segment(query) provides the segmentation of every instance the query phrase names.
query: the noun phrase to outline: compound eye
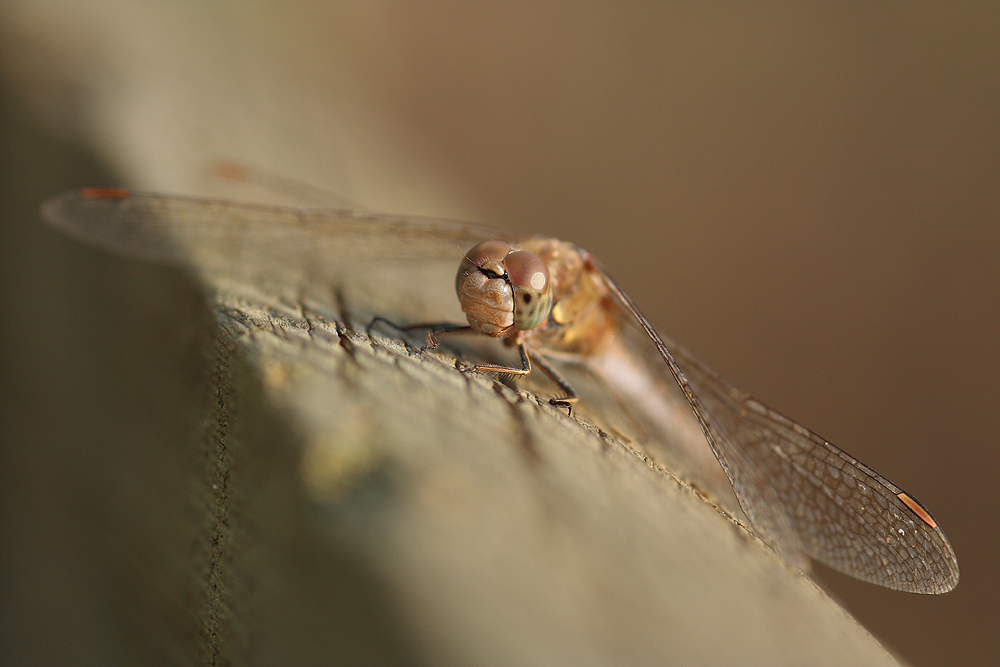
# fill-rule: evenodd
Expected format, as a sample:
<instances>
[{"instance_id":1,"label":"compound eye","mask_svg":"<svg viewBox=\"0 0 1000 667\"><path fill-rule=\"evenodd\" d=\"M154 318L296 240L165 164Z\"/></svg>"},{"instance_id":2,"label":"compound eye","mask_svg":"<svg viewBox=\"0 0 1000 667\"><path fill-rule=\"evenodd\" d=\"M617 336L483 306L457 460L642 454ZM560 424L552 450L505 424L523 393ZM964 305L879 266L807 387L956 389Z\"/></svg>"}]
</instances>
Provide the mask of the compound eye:
<instances>
[{"instance_id":1,"label":"compound eye","mask_svg":"<svg viewBox=\"0 0 1000 667\"><path fill-rule=\"evenodd\" d=\"M514 292L514 326L520 330L530 330L536 328L548 317L552 304L552 296L550 290L550 278L547 264L537 255L527 251L515 251L507 255L504 261L508 278Z\"/></svg>"},{"instance_id":2,"label":"compound eye","mask_svg":"<svg viewBox=\"0 0 1000 667\"><path fill-rule=\"evenodd\" d=\"M510 254L511 250L510 246L506 243L501 241L492 240L478 244L466 253L465 258L470 264L478 268L487 268L491 265L502 263L506 257Z\"/></svg>"}]
</instances>

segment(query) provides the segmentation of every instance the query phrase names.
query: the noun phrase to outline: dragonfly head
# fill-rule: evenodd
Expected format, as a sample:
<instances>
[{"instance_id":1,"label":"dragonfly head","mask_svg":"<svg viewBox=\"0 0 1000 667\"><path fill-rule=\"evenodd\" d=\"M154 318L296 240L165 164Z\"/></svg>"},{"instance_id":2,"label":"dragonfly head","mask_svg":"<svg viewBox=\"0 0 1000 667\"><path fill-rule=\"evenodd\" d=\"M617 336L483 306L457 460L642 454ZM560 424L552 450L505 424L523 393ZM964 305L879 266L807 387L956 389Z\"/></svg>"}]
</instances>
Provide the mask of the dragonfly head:
<instances>
[{"instance_id":1,"label":"dragonfly head","mask_svg":"<svg viewBox=\"0 0 1000 667\"><path fill-rule=\"evenodd\" d=\"M472 248L464 257L456 278L456 288L462 308L471 326L477 331L492 336L503 336L513 328L519 330L530 330L539 326L548 316L552 306L549 271L544 261L536 254L527 251L513 250L507 243L500 241L486 241Z\"/></svg>"}]
</instances>

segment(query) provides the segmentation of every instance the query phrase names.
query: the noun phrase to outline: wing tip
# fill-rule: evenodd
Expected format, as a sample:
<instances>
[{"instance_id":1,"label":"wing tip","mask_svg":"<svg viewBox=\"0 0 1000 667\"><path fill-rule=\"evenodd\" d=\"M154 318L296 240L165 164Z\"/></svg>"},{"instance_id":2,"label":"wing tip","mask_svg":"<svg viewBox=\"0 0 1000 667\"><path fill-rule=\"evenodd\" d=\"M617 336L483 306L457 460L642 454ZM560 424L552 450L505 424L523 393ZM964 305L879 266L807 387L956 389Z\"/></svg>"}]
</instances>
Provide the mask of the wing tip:
<instances>
[{"instance_id":1,"label":"wing tip","mask_svg":"<svg viewBox=\"0 0 1000 667\"><path fill-rule=\"evenodd\" d=\"M40 210L44 219L51 224L59 228L67 227L63 222L66 210L72 203L84 201L115 201L127 199L133 196L132 191L119 187L90 186L67 190L46 200L40 205Z\"/></svg>"},{"instance_id":2,"label":"wing tip","mask_svg":"<svg viewBox=\"0 0 1000 667\"><path fill-rule=\"evenodd\" d=\"M83 199L125 199L132 196L132 192L126 188L116 187L91 186L79 188L71 192L75 193L76 197Z\"/></svg>"}]
</instances>

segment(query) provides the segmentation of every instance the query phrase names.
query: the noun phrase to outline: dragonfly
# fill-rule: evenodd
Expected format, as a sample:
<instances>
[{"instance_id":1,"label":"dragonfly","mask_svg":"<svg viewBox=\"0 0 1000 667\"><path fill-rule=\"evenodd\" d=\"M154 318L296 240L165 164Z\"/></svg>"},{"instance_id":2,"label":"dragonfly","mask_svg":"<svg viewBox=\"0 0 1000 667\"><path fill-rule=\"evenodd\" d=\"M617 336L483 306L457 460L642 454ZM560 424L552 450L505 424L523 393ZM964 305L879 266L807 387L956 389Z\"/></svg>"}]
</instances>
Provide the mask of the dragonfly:
<instances>
[{"instance_id":1,"label":"dragonfly","mask_svg":"<svg viewBox=\"0 0 1000 667\"><path fill-rule=\"evenodd\" d=\"M707 442L756 534L793 564L807 565L807 557L860 580L911 593L936 594L952 591L959 579L958 560L943 530L922 503L882 475L803 426L743 392L681 346L657 332L632 299L590 253L570 243L541 237L520 238L468 223L337 210L312 210L138 192L115 188L82 188L59 195L43 204L42 215L53 226L78 239L131 257L191 266L213 285L294 299L296 303L332 304L347 301L377 317L382 311L414 321L456 322L463 314L468 324L437 327L427 335L433 345L442 334L458 331L499 339L519 352L521 365L477 364L471 370L527 376L533 360L564 392L550 402L564 406L578 396L556 370L552 360L567 359L588 367L646 412L670 412L672 403L655 399L669 385L699 430L702 450ZM674 414L660 414L658 424L671 420Z\"/></svg>"}]
</instances>

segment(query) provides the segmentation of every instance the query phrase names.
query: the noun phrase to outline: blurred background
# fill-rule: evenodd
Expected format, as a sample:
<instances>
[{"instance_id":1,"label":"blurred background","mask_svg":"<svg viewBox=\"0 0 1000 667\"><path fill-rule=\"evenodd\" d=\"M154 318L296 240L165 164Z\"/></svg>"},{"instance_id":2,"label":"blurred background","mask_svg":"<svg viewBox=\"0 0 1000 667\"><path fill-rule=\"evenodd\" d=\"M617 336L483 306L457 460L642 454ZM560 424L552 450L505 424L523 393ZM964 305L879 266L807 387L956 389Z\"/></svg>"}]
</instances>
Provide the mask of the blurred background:
<instances>
[{"instance_id":1,"label":"blurred background","mask_svg":"<svg viewBox=\"0 0 1000 667\"><path fill-rule=\"evenodd\" d=\"M816 575L850 612L898 654L915 665L996 664L1000 659L996 530L989 529L1000 442L1000 11L996 3L741 4L368 2L363 4L2 0L0 6L2 294L11 344L4 344L5 391L18 391L27 359L51 359L44 328L73 328L75 320L45 304L69 245L41 226L36 213L39 201L65 188L92 183L305 204L341 203L376 211L470 219L520 233L542 233L573 241L595 253L662 331L688 346L741 387L844 448L913 494L931 509L957 551L963 578L954 593L932 597L899 594L821 570ZM20 451L33 448L33 423L61 406L31 404L30 393L4 400L4 539L9 547L26 540L11 480L36 474ZM253 184L234 186L217 175L224 159L251 167ZM29 368L55 383L59 368Z\"/></svg>"}]
</instances>

